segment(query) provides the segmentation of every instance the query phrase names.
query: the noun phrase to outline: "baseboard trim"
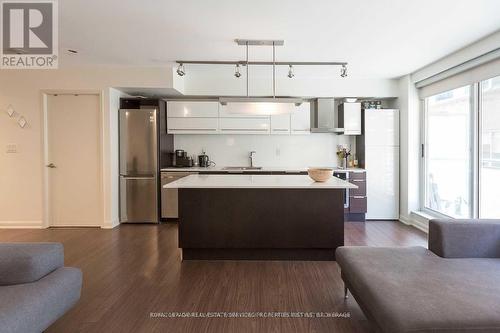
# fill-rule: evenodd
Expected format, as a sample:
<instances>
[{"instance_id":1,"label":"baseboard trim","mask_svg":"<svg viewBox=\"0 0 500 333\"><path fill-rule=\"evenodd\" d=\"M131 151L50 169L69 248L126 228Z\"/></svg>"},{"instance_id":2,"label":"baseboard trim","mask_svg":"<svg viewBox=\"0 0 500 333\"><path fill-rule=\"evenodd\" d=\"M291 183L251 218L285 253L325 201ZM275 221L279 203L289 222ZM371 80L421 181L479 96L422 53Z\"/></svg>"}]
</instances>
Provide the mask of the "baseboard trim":
<instances>
[{"instance_id":1,"label":"baseboard trim","mask_svg":"<svg viewBox=\"0 0 500 333\"><path fill-rule=\"evenodd\" d=\"M428 233L428 219L422 216L417 216L417 215L413 213L412 212L410 217L402 215L401 214L399 220L403 223L414 227L426 233Z\"/></svg>"},{"instance_id":2,"label":"baseboard trim","mask_svg":"<svg viewBox=\"0 0 500 333\"><path fill-rule=\"evenodd\" d=\"M47 228L43 225L43 221L39 220L35 220L33 221L0 221L0 228L3 229L43 229Z\"/></svg>"},{"instance_id":3,"label":"baseboard trim","mask_svg":"<svg viewBox=\"0 0 500 333\"><path fill-rule=\"evenodd\" d=\"M103 229L112 229L116 227L120 224L119 221L105 221L101 227Z\"/></svg>"}]
</instances>

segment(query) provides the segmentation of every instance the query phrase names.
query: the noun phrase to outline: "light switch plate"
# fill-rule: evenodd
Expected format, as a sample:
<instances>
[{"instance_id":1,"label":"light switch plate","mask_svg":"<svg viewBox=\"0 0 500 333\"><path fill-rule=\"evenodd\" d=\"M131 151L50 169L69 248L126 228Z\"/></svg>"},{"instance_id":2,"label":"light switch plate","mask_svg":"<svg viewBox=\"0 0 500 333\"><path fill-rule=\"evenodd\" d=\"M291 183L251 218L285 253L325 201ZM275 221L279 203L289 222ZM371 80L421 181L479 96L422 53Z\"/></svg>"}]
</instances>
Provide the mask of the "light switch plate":
<instances>
[{"instance_id":1,"label":"light switch plate","mask_svg":"<svg viewBox=\"0 0 500 333\"><path fill-rule=\"evenodd\" d=\"M6 153L17 153L17 144L7 144L6 147Z\"/></svg>"}]
</instances>

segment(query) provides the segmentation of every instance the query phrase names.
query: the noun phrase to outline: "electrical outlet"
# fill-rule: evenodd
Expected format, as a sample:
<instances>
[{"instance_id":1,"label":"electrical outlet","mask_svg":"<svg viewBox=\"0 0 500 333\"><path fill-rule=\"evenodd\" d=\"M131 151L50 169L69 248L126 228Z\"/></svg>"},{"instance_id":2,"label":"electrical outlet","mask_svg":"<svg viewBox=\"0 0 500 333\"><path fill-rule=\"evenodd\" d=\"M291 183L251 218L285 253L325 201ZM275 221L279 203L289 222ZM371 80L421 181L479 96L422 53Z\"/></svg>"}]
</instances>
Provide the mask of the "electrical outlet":
<instances>
[{"instance_id":1,"label":"electrical outlet","mask_svg":"<svg viewBox=\"0 0 500 333\"><path fill-rule=\"evenodd\" d=\"M17 153L17 145L15 144L7 144L6 147L6 153Z\"/></svg>"}]
</instances>

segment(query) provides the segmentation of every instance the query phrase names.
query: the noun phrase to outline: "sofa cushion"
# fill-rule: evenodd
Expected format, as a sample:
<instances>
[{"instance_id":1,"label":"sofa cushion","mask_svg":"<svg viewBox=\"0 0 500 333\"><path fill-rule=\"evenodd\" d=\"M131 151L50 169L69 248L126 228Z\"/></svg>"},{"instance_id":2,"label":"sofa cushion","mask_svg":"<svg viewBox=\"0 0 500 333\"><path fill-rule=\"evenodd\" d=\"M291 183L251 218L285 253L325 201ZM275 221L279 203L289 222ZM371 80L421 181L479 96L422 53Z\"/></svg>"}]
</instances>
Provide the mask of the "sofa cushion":
<instances>
[{"instance_id":1,"label":"sofa cushion","mask_svg":"<svg viewBox=\"0 0 500 333\"><path fill-rule=\"evenodd\" d=\"M33 282L40 279L51 272L63 266L64 262L63 245L59 243L0 243L0 285L8 285Z\"/></svg>"},{"instance_id":2,"label":"sofa cushion","mask_svg":"<svg viewBox=\"0 0 500 333\"><path fill-rule=\"evenodd\" d=\"M384 332L432 332L444 330L452 332L500 332L500 259L444 259L422 247L400 248L340 247L336 253L337 261L341 268L343 276L347 281L353 294L370 316Z\"/></svg>"},{"instance_id":3,"label":"sofa cushion","mask_svg":"<svg viewBox=\"0 0 500 333\"><path fill-rule=\"evenodd\" d=\"M0 287L0 332L5 333L41 332L46 329L74 305L80 297L82 281L82 274L79 269L68 267L62 267L33 283L21 284Z\"/></svg>"}]
</instances>

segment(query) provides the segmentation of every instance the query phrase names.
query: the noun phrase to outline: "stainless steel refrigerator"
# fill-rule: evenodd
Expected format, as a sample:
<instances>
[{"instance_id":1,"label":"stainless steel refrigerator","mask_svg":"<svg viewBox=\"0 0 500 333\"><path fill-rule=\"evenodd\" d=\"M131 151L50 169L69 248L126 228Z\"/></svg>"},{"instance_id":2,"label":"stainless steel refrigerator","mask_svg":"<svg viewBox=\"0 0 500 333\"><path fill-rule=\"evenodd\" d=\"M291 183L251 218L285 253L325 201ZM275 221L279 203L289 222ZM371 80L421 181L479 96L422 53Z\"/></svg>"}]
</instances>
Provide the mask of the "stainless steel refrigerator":
<instances>
[{"instance_id":1,"label":"stainless steel refrigerator","mask_svg":"<svg viewBox=\"0 0 500 333\"><path fill-rule=\"evenodd\" d=\"M158 110L154 108L146 109L119 109L119 159L120 181L120 223L158 223L158 144Z\"/></svg>"}]
</instances>

